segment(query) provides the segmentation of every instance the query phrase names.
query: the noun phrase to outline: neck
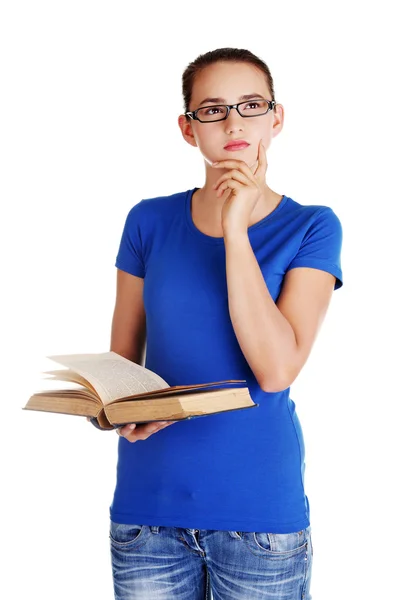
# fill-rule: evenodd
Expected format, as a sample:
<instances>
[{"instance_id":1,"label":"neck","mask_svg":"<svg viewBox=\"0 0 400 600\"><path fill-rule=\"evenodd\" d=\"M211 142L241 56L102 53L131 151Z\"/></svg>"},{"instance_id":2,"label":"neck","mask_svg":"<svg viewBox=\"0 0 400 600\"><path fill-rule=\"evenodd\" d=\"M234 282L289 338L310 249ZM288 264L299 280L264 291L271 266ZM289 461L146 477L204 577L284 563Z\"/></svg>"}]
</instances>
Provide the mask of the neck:
<instances>
[{"instance_id":1,"label":"neck","mask_svg":"<svg viewBox=\"0 0 400 600\"><path fill-rule=\"evenodd\" d=\"M197 211L208 215L210 219L220 223L220 220L225 199L216 196L216 192L212 187L214 181L208 182L206 181L205 185L194 193ZM265 183L263 193L256 205L252 214L252 221L257 222L273 211L282 198L282 195L275 192Z\"/></svg>"}]
</instances>

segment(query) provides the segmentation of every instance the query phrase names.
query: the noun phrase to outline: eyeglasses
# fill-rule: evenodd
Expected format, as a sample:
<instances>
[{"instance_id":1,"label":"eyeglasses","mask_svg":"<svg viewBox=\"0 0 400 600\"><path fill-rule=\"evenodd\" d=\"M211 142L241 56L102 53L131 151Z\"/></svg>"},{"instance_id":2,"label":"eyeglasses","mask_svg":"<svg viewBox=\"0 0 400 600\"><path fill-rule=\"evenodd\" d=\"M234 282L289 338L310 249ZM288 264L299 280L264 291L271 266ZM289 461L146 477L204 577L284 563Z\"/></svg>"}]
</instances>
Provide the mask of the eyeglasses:
<instances>
[{"instance_id":1,"label":"eyeglasses","mask_svg":"<svg viewBox=\"0 0 400 600\"><path fill-rule=\"evenodd\" d=\"M261 100L247 101L232 105L214 105L200 108L194 111L183 113L192 119L203 123L220 121L227 119L230 113L231 109L235 108L241 117L253 117L265 115L276 106L276 101L266 100Z\"/></svg>"}]
</instances>

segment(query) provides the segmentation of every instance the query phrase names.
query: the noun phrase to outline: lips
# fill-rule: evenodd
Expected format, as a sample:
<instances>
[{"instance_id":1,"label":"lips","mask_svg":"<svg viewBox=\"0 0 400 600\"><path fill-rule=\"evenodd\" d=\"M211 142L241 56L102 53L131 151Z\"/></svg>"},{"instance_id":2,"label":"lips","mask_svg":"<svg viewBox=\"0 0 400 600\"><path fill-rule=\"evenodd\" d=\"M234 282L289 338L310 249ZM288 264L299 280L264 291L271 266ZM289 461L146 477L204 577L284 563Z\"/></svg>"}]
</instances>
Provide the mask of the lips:
<instances>
[{"instance_id":1,"label":"lips","mask_svg":"<svg viewBox=\"0 0 400 600\"><path fill-rule=\"evenodd\" d=\"M236 140L226 144L223 148L227 150L232 149L242 149L247 147L251 144L248 143L244 140Z\"/></svg>"}]
</instances>

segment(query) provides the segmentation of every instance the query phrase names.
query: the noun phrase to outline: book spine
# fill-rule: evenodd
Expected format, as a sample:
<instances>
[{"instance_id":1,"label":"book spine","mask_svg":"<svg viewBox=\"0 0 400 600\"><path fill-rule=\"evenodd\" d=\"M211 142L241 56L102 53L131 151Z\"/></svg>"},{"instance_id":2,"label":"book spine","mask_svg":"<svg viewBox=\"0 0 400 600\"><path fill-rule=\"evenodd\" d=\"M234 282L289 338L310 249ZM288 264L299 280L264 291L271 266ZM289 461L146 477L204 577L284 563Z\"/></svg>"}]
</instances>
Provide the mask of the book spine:
<instances>
[{"instance_id":1,"label":"book spine","mask_svg":"<svg viewBox=\"0 0 400 600\"><path fill-rule=\"evenodd\" d=\"M96 417L92 417L90 420L91 423L98 429L102 431L105 431L116 428L114 426L109 428L107 428L101 427Z\"/></svg>"}]
</instances>

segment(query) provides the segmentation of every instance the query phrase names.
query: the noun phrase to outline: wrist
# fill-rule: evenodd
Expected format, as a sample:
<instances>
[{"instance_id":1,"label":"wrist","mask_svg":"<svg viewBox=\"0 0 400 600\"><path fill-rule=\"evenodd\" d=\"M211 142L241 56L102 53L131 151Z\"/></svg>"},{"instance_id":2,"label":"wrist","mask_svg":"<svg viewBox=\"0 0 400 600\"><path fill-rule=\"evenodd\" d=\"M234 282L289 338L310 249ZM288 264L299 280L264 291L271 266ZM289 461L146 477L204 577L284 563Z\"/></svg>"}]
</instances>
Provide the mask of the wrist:
<instances>
[{"instance_id":1,"label":"wrist","mask_svg":"<svg viewBox=\"0 0 400 600\"><path fill-rule=\"evenodd\" d=\"M240 228L241 229L225 228L223 226L223 233L224 241L227 243L233 242L237 243L243 241L249 241L248 234L248 230Z\"/></svg>"}]
</instances>

